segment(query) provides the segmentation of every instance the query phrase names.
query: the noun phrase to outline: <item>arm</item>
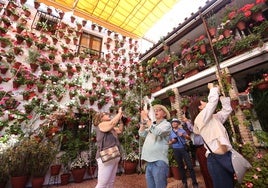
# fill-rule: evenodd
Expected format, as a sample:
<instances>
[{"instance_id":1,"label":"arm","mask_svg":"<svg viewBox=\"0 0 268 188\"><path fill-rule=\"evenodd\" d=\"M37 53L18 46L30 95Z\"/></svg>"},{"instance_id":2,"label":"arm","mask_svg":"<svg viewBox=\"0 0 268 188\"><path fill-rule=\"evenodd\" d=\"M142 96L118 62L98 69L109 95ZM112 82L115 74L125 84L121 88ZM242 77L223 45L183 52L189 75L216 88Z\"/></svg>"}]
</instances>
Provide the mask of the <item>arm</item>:
<instances>
[{"instance_id":1,"label":"arm","mask_svg":"<svg viewBox=\"0 0 268 188\"><path fill-rule=\"evenodd\" d=\"M120 107L119 110L115 117L109 121L106 121L102 122L98 125L100 130L100 131L104 132L108 132L109 131L116 126L120 119L121 119L122 115L122 110Z\"/></svg>"},{"instance_id":2,"label":"arm","mask_svg":"<svg viewBox=\"0 0 268 188\"><path fill-rule=\"evenodd\" d=\"M113 128L117 134L118 135L122 133L123 132L123 128L124 124L120 121L119 125Z\"/></svg>"},{"instance_id":3,"label":"arm","mask_svg":"<svg viewBox=\"0 0 268 188\"><path fill-rule=\"evenodd\" d=\"M210 120L211 119L216 108L218 103L219 97L219 88L217 87L213 87L209 86L210 91L208 97L208 102L203 110L203 120L204 124L207 124Z\"/></svg>"},{"instance_id":4,"label":"arm","mask_svg":"<svg viewBox=\"0 0 268 188\"><path fill-rule=\"evenodd\" d=\"M232 108L230 102L230 98L228 97L220 97L220 100L222 105L222 109L218 112L217 112L216 116L222 124L223 123L225 122L232 111Z\"/></svg>"},{"instance_id":5,"label":"arm","mask_svg":"<svg viewBox=\"0 0 268 188\"><path fill-rule=\"evenodd\" d=\"M169 122L165 121L167 122L163 122L161 123L157 126L156 127L153 123L150 127L149 130L149 132L155 135L156 136L167 136L169 135L171 130L171 126Z\"/></svg>"}]
</instances>

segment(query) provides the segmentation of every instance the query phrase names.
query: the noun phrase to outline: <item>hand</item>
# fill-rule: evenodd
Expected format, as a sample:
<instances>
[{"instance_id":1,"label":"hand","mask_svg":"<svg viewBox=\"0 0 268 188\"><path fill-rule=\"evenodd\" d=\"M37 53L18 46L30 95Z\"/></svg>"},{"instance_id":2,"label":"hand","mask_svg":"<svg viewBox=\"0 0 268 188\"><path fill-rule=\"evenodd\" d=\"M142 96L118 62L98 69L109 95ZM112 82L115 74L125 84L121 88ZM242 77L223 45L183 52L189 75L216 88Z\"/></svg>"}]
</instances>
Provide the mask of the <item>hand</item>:
<instances>
[{"instance_id":1,"label":"hand","mask_svg":"<svg viewBox=\"0 0 268 188\"><path fill-rule=\"evenodd\" d=\"M207 89L210 89L214 87L214 84L212 83L208 83L207 87L209 88Z\"/></svg>"},{"instance_id":2,"label":"hand","mask_svg":"<svg viewBox=\"0 0 268 188\"><path fill-rule=\"evenodd\" d=\"M141 114L141 117L144 121L144 119L148 119L148 110L142 110L140 114Z\"/></svg>"},{"instance_id":3,"label":"hand","mask_svg":"<svg viewBox=\"0 0 268 188\"><path fill-rule=\"evenodd\" d=\"M118 112L120 114L122 114L122 107L119 107Z\"/></svg>"}]
</instances>

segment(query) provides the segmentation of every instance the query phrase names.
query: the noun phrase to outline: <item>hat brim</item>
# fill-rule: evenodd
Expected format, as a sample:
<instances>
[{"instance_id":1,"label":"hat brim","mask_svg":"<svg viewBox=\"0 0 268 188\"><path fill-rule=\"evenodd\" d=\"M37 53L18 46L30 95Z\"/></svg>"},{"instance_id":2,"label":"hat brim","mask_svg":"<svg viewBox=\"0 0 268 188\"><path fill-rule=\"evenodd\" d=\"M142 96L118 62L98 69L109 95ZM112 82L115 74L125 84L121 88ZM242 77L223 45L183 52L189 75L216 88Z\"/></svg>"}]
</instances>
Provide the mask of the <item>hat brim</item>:
<instances>
[{"instance_id":1,"label":"hat brim","mask_svg":"<svg viewBox=\"0 0 268 188\"><path fill-rule=\"evenodd\" d=\"M166 115L166 119L170 119L170 114L166 107L162 105L156 104L158 105L154 105L153 108L153 109L160 108L164 111Z\"/></svg>"}]
</instances>

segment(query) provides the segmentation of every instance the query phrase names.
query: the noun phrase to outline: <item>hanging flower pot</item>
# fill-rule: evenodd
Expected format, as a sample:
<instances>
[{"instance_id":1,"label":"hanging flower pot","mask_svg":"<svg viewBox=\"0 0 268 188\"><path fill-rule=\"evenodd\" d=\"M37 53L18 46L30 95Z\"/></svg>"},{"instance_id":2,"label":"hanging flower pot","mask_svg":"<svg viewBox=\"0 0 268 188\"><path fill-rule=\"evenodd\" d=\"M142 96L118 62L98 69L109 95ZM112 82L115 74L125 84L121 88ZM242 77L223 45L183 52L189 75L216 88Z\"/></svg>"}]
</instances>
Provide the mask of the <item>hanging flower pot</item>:
<instances>
[{"instance_id":1,"label":"hanging flower pot","mask_svg":"<svg viewBox=\"0 0 268 188\"><path fill-rule=\"evenodd\" d=\"M236 25L237 28L241 31L245 29L246 28L246 24L245 21L239 21Z\"/></svg>"},{"instance_id":2,"label":"hanging flower pot","mask_svg":"<svg viewBox=\"0 0 268 188\"><path fill-rule=\"evenodd\" d=\"M225 55L229 53L229 47L228 46L224 46L220 49L220 53L223 55Z\"/></svg>"},{"instance_id":3,"label":"hanging flower pot","mask_svg":"<svg viewBox=\"0 0 268 188\"><path fill-rule=\"evenodd\" d=\"M216 35L216 31L217 31L215 27L211 27L213 28L209 28L208 30L211 37L214 37Z\"/></svg>"},{"instance_id":4,"label":"hanging flower pot","mask_svg":"<svg viewBox=\"0 0 268 188\"><path fill-rule=\"evenodd\" d=\"M52 8L48 7L47 8L47 13L50 14L52 13Z\"/></svg>"},{"instance_id":5,"label":"hanging flower pot","mask_svg":"<svg viewBox=\"0 0 268 188\"><path fill-rule=\"evenodd\" d=\"M59 15L60 19L64 19L63 18L65 14L65 12L59 12Z\"/></svg>"},{"instance_id":6,"label":"hanging flower pot","mask_svg":"<svg viewBox=\"0 0 268 188\"><path fill-rule=\"evenodd\" d=\"M206 44L202 44L201 46L200 44L199 50L200 48L200 53L203 54L207 53L206 52Z\"/></svg>"},{"instance_id":7,"label":"hanging flower pot","mask_svg":"<svg viewBox=\"0 0 268 188\"><path fill-rule=\"evenodd\" d=\"M40 2L36 1L34 1L34 5L35 9L38 9L40 6Z\"/></svg>"},{"instance_id":8,"label":"hanging flower pot","mask_svg":"<svg viewBox=\"0 0 268 188\"><path fill-rule=\"evenodd\" d=\"M225 29L223 32L223 34L225 38L229 38L231 35L231 30L229 29Z\"/></svg>"},{"instance_id":9,"label":"hanging flower pot","mask_svg":"<svg viewBox=\"0 0 268 188\"><path fill-rule=\"evenodd\" d=\"M70 17L71 23L75 23L74 22L76 18L73 16Z\"/></svg>"},{"instance_id":10,"label":"hanging flower pot","mask_svg":"<svg viewBox=\"0 0 268 188\"><path fill-rule=\"evenodd\" d=\"M252 14L252 19L256 22L261 22L265 20L263 16L263 13L260 11L256 12Z\"/></svg>"},{"instance_id":11,"label":"hanging flower pot","mask_svg":"<svg viewBox=\"0 0 268 188\"><path fill-rule=\"evenodd\" d=\"M264 91L268 89L268 81L264 81L262 82L257 85L257 87L259 90Z\"/></svg>"},{"instance_id":12,"label":"hanging flower pot","mask_svg":"<svg viewBox=\"0 0 268 188\"><path fill-rule=\"evenodd\" d=\"M82 20L82 26L85 27L87 23L87 20Z\"/></svg>"}]
</instances>

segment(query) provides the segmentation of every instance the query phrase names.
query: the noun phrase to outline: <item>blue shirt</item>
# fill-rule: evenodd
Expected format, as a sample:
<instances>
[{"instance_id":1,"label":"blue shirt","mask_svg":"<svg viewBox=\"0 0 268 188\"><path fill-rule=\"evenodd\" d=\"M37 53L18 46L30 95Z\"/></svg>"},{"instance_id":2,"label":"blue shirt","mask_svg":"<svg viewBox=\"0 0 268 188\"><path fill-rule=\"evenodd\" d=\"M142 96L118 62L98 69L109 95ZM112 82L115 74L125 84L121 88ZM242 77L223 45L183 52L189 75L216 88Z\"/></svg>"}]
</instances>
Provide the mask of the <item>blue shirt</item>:
<instances>
[{"instance_id":1,"label":"blue shirt","mask_svg":"<svg viewBox=\"0 0 268 188\"><path fill-rule=\"evenodd\" d=\"M176 143L172 144L172 148L184 148L184 146L186 143L186 141L184 135L187 135L186 131L182 128L178 128L178 130L177 131L173 130L171 130L170 134L170 138L169 136L170 140L171 140L175 138L175 139L179 139L178 140ZM179 136L179 133L182 133L182 136Z\"/></svg>"}]
</instances>

